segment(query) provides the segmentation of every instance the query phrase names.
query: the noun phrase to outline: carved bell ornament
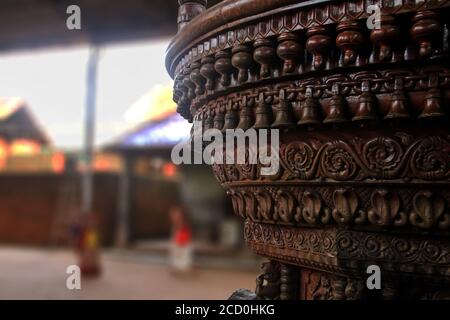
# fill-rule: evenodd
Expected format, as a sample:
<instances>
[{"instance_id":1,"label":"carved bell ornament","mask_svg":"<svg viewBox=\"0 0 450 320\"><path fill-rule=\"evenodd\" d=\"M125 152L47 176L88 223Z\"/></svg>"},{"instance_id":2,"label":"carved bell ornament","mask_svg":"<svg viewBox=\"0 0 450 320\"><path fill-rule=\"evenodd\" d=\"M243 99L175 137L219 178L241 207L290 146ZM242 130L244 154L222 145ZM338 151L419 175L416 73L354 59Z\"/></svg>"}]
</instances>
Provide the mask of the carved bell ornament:
<instances>
[{"instance_id":1,"label":"carved bell ornament","mask_svg":"<svg viewBox=\"0 0 450 320\"><path fill-rule=\"evenodd\" d=\"M363 81L361 87L361 93L357 104L357 108L352 119L353 122L357 122L361 123L374 121L378 119L377 118L375 106L376 102L374 95L370 91L370 81Z\"/></svg>"},{"instance_id":2,"label":"carved bell ornament","mask_svg":"<svg viewBox=\"0 0 450 320\"><path fill-rule=\"evenodd\" d=\"M420 115L419 114L419 118L423 119L432 118L442 117L446 116L446 114L442 102L442 96L441 91L438 87L438 82L439 80L437 74L431 74L429 80L429 86L430 88L427 93L425 97L424 106Z\"/></svg>"},{"instance_id":3,"label":"carved bell ornament","mask_svg":"<svg viewBox=\"0 0 450 320\"><path fill-rule=\"evenodd\" d=\"M394 85L394 91L391 96L390 106L388 112L384 118L387 119L408 119L410 116L407 110L407 98L403 90L403 82L402 78L396 78Z\"/></svg>"},{"instance_id":4,"label":"carved bell ornament","mask_svg":"<svg viewBox=\"0 0 450 320\"><path fill-rule=\"evenodd\" d=\"M196 133L194 129L194 131L196 135L195 139L201 137L201 133L205 130L205 125L206 113L200 112L192 119L195 121L201 125L199 126L201 129L200 131L197 127L197 131Z\"/></svg>"},{"instance_id":5,"label":"carved bell ornament","mask_svg":"<svg viewBox=\"0 0 450 320\"><path fill-rule=\"evenodd\" d=\"M236 110L237 104L231 101L230 100L226 109L224 124L222 131L224 131L228 129L235 129L237 126L237 112Z\"/></svg>"},{"instance_id":6,"label":"carved bell ornament","mask_svg":"<svg viewBox=\"0 0 450 320\"><path fill-rule=\"evenodd\" d=\"M301 126L312 126L317 125L321 123L321 107L319 102L313 96L313 92L311 87L307 87L305 93L305 99L302 105L301 110L301 114L300 119L297 124Z\"/></svg>"},{"instance_id":7,"label":"carved bell ornament","mask_svg":"<svg viewBox=\"0 0 450 320\"><path fill-rule=\"evenodd\" d=\"M280 90L279 97L279 102L276 113L276 117L274 122L272 125L273 128L279 128L281 129L293 127L295 125L294 120L294 118L292 114L292 109L290 105L289 101L287 101L286 91L283 89L284 90Z\"/></svg>"},{"instance_id":8,"label":"carved bell ornament","mask_svg":"<svg viewBox=\"0 0 450 320\"><path fill-rule=\"evenodd\" d=\"M204 122L204 130L208 130L214 128L214 117L215 113L214 110L209 110L211 111L207 112L206 118Z\"/></svg>"},{"instance_id":9,"label":"carved bell ornament","mask_svg":"<svg viewBox=\"0 0 450 320\"><path fill-rule=\"evenodd\" d=\"M445 115L444 109L442 105L442 99L441 92L438 88L433 88L428 91L428 92L425 98L425 104L424 108L422 112L419 116L419 118L444 117Z\"/></svg>"},{"instance_id":10,"label":"carved bell ornament","mask_svg":"<svg viewBox=\"0 0 450 320\"><path fill-rule=\"evenodd\" d=\"M224 126L224 118L225 118L224 114L224 110L223 106L221 106L215 111L214 122L214 129L222 130L222 129Z\"/></svg>"},{"instance_id":11,"label":"carved bell ornament","mask_svg":"<svg viewBox=\"0 0 450 320\"><path fill-rule=\"evenodd\" d=\"M240 103L240 107L241 109L239 117L239 122L237 128L239 129L246 130L252 127L254 120L253 112L252 108L254 103L254 99L248 99L245 95Z\"/></svg>"},{"instance_id":12,"label":"carved bell ornament","mask_svg":"<svg viewBox=\"0 0 450 320\"><path fill-rule=\"evenodd\" d=\"M332 87L332 96L330 99L327 113L323 123L330 124L340 124L348 122L345 109L346 107L346 101L340 94L340 90L339 83L334 83Z\"/></svg>"},{"instance_id":13,"label":"carved bell ornament","mask_svg":"<svg viewBox=\"0 0 450 320\"><path fill-rule=\"evenodd\" d=\"M271 107L268 102L272 100L270 97L265 98L264 93L260 91L258 98L256 102L257 106L255 112L255 122L253 126L254 129L261 129L270 128L273 120L272 117L272 111Z\"/></svg>"}]
</instances>

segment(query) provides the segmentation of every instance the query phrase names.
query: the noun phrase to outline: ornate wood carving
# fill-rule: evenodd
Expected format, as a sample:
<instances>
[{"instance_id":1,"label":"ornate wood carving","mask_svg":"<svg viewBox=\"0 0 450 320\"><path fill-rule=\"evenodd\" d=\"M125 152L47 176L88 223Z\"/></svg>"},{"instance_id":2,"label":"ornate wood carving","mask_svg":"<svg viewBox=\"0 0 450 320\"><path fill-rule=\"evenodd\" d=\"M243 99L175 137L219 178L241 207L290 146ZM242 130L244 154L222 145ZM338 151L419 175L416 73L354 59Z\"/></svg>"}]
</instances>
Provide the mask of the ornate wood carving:
<instances>
[{"instance_id":1,"label":"ornate wood carving","mask_svg":"<svg viewBox=\"0 0 450 320\"><path fill-rule=\"evenodd\" d=\"M204 129L280 129L280 170L271 176L262 176L260 164L212 165L213 172L230 196L236 214L245 219L245 239L254 252L270 259L257 283L257 296L266 299L391 299L400 298L433 299L450 296L445 286L450 283L450 130L448 105L450 101L449 28L450 0L400 1L363 0L318 2L286 0L267 1L225 1L199 14L196 19L186 24L168 48L167 69L174 78L174 99L178 105L178 112L190 121L194 119L202 121ZM365 286L366 266L376 263L381 268L385 285L379 293L369 292ZM381 7L380 28L369 30L366 25L368 4Z\"/></svg>"},{"instance_id":2,"label":"ornate wood carving","mask_svg":"<svg viewBox=\"0 0 450 320\"><path fill-rule=\"evenodd\" d=\"M429 239L403 234L374 233L367 231L356 231L338 227L314 229L302 227L285 226L253 222L247 219L245 223L245 238L250 247L258 254L287 263L328 272L356 277L366 277L366 267L371 264L377 264L386 274L398 272L404 272L412 276L418 277L426 275L432 275L448 284L450 253L450 246L444 237L437 239Z\"/></svg>"},{"instance_id":3,"label":"ornate wood carving","mask_svg":"<svg viewBox=\"0 0 450 320\"><path fill-rule=\"evenodd\" d=\"M282 181L290 182L301 181L329 182L342 181L365 181L369 184L375 179L382 181L400 182L406 185L417 182L423 182L439 181L448 183L450 179L450 136L440 134L434 129L429 127L429 135L413 135L412 130L407 128L403 131L392 131L386 130L384 135L376 136L378 130L368 129L364 132L360 132L360 136L352 135L352 130L342 130L327 136L327 131L319 132L301 132L301 140L296 133L286 134L280 146L280 166L278 174ZM216 177L225 186L234 184L241 181L263 181L267 178L260 175L261 166L248 164L255 168L255 173L251 177L240 174L229 176L223 174ZM216 172L223 170L223 165L213 165Z\"/></svg>"},{"instance_id":4,"label":"ornate wood carving","mask_svg":"<svg viewBox=\"0 0 450 320\"><path fill-rule=\"evenodd\" d=\"M281 278L285 276L281 274L281 264L275 261L269 261L262 264L263 273L257 277L256 282L256 288L255 292L258 299L279 300L281 293L282 282Z\"/></svg>"},{"instance_id":5,"label":"ornate wood carving","mask_svg":"<svg viewBox=\"0 0 450 320\"><path fill-rule=\"evenodd\" d=\"M185 26L196 16L200 14L205 11L207 4L207 0L178 0L179 5L178 18L178 30L181 30Z\"/></svg>"}]
</instances>

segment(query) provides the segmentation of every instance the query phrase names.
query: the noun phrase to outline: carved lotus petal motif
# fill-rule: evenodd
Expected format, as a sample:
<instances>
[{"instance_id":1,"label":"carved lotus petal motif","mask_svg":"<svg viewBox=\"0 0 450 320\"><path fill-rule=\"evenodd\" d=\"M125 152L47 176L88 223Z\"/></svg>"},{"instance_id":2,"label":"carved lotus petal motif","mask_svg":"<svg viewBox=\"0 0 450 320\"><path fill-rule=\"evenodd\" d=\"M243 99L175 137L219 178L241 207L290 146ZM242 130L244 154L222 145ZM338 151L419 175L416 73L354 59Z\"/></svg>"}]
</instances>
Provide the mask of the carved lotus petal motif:
<instances>
[{"instance_id":1,"label":"carved lotus petal motif","mask_svg":"<svg viewBox=\"0 0 450 320\"><path fill-rule=\"evenodd\" d=\"M251 180L255 179L257 166L256 164L236 164L236 167L240 174L244 181L245 180Z\"/></svg>"},{"instance_id":2,"label":"carved lotus petal motif","mask_svg":"<svg viewBox=\"0 0 450 320\"><path fill-rule=\"evenodd\" d=\"M296 201L293 195L287 191L279 190L277 196L277 201L276 211L278 216L285 222L292 222L294 213L295 204Z\"/></svg>"},{"instance_id":3,"label":"carved lotus petal motif","mask_svg":"<svg viewBox=\"0 0 450 320\"><path fill-rule=\"evenodd\" d=\"M413 210L410 214L410 220L413 225L421 228L428 229L436 225L437 222L439 228L444 229L448 228L450 225L450 217L448 213L444 213L445 209L445 200L441 197L436 195L428 191L424 191L426 192L421 192L415 195L413 199Z\"/></svg>"},{"instance_id":4,"label":"carved lotus petal motif","mask_svg":"<svg viewBox=\"0 0 450 320\"><path fill-rule=\"evenodd\" d=\"M378 190L373 193L371 199L372 208L369 210L368 217L369 221L373 224L383 226L388 226L393 224L397 226L401 226L406 224L407 220L407 216L404 212L400 212L400 199L396 193L385 190Z\"/></svg>"},{"instance_id":5,"label":"carved lotus petal motif","mask_svg":"<svg viewBox=\"0 0 450 320\"><path fill-rule=\"evenodd\" d=\"M262 218L266 220L273 221L273 203L271 195L267 192L261 191L255 194L257 201L257 209L258 215Z\"/></svg>"},{"instance_id":6,"label":"carved lotus petal motif","mask_svg":"<svg viewBox=\"0 0 450 320\"><path fill-rule=\"evenodd\" d=\"M224 183L228 180L227 179L224 172L223 167L223 166L218 164L214 164L213 163L212 168L214 175L219 182L220 183Z\"/></svg>"},{"instance_id":7,"label":"carved lotus petal motif","mask_svg":"<svg viewBox=\"0 0 450 320\"><path fill-rule=\"evenodd\" d=\"M245 203L243 198L241 194L232 190L227 193L230 195L234 212L240 216L245 219L246 218L245 213Z\"/></svg>"},{"instance_id":8,"label":"carved lotus petal motif","mask_svg":"<svg viewBox=\"0 0 450 320\"><path fill-rule=\"evenodd\" d=\"M302 214L303 218L310 224L315 224L320 222L324 223L324 224L328 222L330 217L330 213L326 210L322 208L322 201L320 197L317 193L309 191L305 191L303 195L302 202L303 207Z\"/></svg>"},{"instance_id":9,"label":"carved lotus petal motif","mask_svg":"<svg viewBox=\"0 0 450 320\"><path fill-rule=\"evenodd\" d=\"M351 222L356 212L358 205L358 198L354 191L345 189L339 189L334 192L333 197L334 208L332 212L333 218L339 223L347 223Z\"/></svg>"},{"instance_id":10,"label":"carved lotus petal motif","mask_svg":"<svg viewBox=\"0 0 450 320\"><path fill-rule=\"evenodd\" d=\"M254 193L244 191L243 193L242 191L243 200L244 198L245 211L249 219L256 220L258 219L258 215L256 209L256 205L255 198L253 194Z\"/></svg>"}]
</instances>

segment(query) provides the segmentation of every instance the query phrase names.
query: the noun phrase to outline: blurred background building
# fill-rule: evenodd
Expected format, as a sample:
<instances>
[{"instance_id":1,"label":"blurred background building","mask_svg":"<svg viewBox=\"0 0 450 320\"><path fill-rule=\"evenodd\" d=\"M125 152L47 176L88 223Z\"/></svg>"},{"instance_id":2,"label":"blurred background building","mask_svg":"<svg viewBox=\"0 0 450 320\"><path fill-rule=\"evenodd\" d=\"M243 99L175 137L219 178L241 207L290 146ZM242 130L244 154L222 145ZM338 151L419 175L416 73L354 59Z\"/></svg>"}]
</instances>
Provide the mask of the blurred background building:
<instances>
[{"instance_id":1,"label":"blurred background building","mask_svg":"<svg viewBox=\"0 0 450 320\"><path fill-rule=\"evenodd\" d=\"M223 190L213 176L210 168L200 165L175 166L170 159L171 147L189 137L190 125L176 114L171 92L172 84L164 68L164 52L170 37L176 33L178 1L148 0L114 1L94 0L67 1L7 0L0 2L0 117L0 259L9 261L15 270L14 260L22 254L11 253L9 248L70 249L70 229L80 212L83 128L83 114L89 46L101 46L98 79L93 189L93 210L98 215L101 246L107 249L106 254L145 257L136 260L154 261L151 257L165 257L171 229L168 216L168 209L176 203L183 203L188 209L194 232L195 251L207 269L211 266L238 269L242 266L253 268L254 260L243 246L241 227ZM67 30L67 7L74 4L81 8L82 30ZM8 286L0 288L0 298L8 297ZM207 257L219 257L215 262ZM220 1L209 1L210 6Z\"/></svg>"},{"instance_id":2,"label":"blurred background building","mask_svg":"<svg viewBox=\"0 0 450 320\"><path fill-rule=\"evenodd\" d=\"M174 166L170 157L173 145L188 140L191 125L175 112L175 105L168 94L168 87L157 87L161 89L145 95L125 113L125 117L138 109L144 112L138 116L146 120L106 143L99 146L94 157L95 180L94 211L100 215L100 228L102 244L108 246L151 248L160 248L162 238L165 245L170 234L170 226L167 214L171 206L178 203L188 208L199 248L206 248L210 245L219 245L224 248L237 249L242 245L240 227L235 218L229 201L206 165L190 165ZM1 195L4 205L0 209L0 238L4 243L38 245L65 245L69 243L70 227L74 222L80 209L80 175L81 165L79 149L64 151L52 145L44 130L32 114L30 109L21 98L2 99L0 120L1 176L5 190Z\"/></svg>"}]
</instances>

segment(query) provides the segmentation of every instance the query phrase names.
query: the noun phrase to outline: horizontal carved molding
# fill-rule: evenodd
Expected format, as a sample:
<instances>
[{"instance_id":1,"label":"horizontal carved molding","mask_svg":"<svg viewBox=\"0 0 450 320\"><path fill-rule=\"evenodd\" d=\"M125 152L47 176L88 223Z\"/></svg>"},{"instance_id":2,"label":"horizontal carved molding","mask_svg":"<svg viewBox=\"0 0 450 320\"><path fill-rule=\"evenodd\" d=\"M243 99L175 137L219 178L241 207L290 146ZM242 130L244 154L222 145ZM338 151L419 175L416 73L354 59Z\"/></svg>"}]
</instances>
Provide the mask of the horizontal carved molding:
<instances>
[{"instance_id":1,"label":"horizontal carved molding","mask_svg":"<svg viewBox=\"0 0 450 320\"><path fill-rule=\"evenodd\" d=\"M212 98L208 101L203 101L200 108L190 110L194 115L194 120L202 121L204 129L213 128L222 129L226 126L224 120L226 115L233 118L234 127L238 127L241 120L244 124L243 128L291 128L300 127L308 129L326 126L340 127L344 125L358 125L380 121L387 122L402 122L440 118L446 119L449 115L445 105L450 103L449 97L450 85L450 69L442 67L406 68L398 68L387 70L371 71L367 70L344 74L340 73L321 77L287 81L281 81L276 84L256 85L251 89L235 92ZM226 128L234 128L228 124Z\"/></svg>"},{"instance_id":2,"label":"horizontal carved molding","mask_svg":"<svg viewBox=\"0 0 450 320\"><path fill-rule=\"evenodd\" d=\"M230 22L220 24L216 30L209 30L208 25L213 25L223 17L219 13L213 18L210 10L198 18L196 22L190 25L177 35L169 46L166 66L170 74L174 75L187 64L204 56L214 54L220 50L230 48L236 45L253 41L259 38L274 36L282 33L303 30L311 27L332 24L350 20L364 19L368 17L366 10L367 6L374 4L379 6L383 14L399 14L417 11L449 7L450 1L446 0L402 0L398 1L372 0L357 0L355 1L344 1L317 5L313 1L308 3L309 7L298 1L291 1L295 4L286 7L286 12L281 8L276 12L270 11L264 12L265 18L258 15L254 16L253 21L247 17ZM249 12L238 12L242 15ZM191 38L197 34L197 39Z\"/></svg>"},{"instance_id":3,"label":"horizontal carved molding","mask_svg":"<svg viewBox=\"0 0 450 320\"><path fill-rule=\"evenodd\" d=\"M272 177L260 176L261 164L216 164L212 165L216 178L223 184L237 182L266 181L275 180L304 182L309 181L325 182L330 181L374 182L389 181L393 180L404 184L431 181L450 182L450 135L434 134L430 132L426 135L415 136L407 131L401 131L390 134L370 134L369 129L365 135L356 135L352 132L345 134L341 132L327 131L320 133L296 133L291 136L282 136L279 154L279 173ZM256 154L257 150L255 145L246 149Z\"/></svg>"},{"instance_id":4,"label":"horizontal carved molding","mask_svg":"<svg viewBox=\"0 0 450 320\"><path fill-rule=\"evenodd\" d=\"M400 18L382 15L381 30L367 30L363 23L351 20L345 20L332 28L319 25L309 25L306 32L280 29L280 33L269 33L254 37L250 40L237 40L231 43L225 38L224 46L220 47L220 37L208 45L202 43L209 50L197 48L193 49L191 57L182 61L175 74L174 99L178 104L178 110L186 119L191 119L198 109L210 100L231 91L238 92L260 83L279 82L284 78L306 77L316 77L324 72L336 71L343 68L363 69L368 66L394 65L403 62L419 62L430 58L437 59L448 59L448 27L437 12L427 10L416 13L413 17ZM405 22L409 25L406 34L404 28ZM227 35L235 33L227 30ZM401 37L402 41L395 41ZM446 8L446 14L450 14Z\"/></svg>"},{"instance_id":5,"label":"horizontal carved molding","mask_svg":"<svg viewBox=\"0 0 450 320\"><path fill-rule=\"evenodd\" d=\"M354 231L336 228L318 229L291 227L257 223L246 220L244 232L247 244L258 254L270 258L275 258L279 261L290 263L319 270L341 274L352 275L366 275L366 267L371 264L376 264L385 272L399 272L415 274L417 276L431 274L437 278L442 277L450 281L450 241L446 238L438 239L415 237L411 237L407 235L397 235Z\"/></svg>"},{"instance_id":6,"label":"horizontal carved molding","mask_svg":"<svg viewBox=\"0 0 450 320\"><path fill-rule=\"evenodd\" d=\"M450 187L424 189L412 186L399 188L393 187L376 187L366 186L357 188L341 186L310 186L301 184L301 186L270 186L234 187L229 189L228 193L231 198L235 213L245 219L261 223L311 227L341 225L357 230L379 231L386 230L394 230L402 233L421 234L438 234L448 236L450 228Z\"/></svg>"}]
</instances>

